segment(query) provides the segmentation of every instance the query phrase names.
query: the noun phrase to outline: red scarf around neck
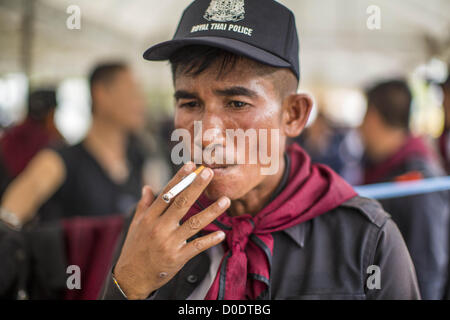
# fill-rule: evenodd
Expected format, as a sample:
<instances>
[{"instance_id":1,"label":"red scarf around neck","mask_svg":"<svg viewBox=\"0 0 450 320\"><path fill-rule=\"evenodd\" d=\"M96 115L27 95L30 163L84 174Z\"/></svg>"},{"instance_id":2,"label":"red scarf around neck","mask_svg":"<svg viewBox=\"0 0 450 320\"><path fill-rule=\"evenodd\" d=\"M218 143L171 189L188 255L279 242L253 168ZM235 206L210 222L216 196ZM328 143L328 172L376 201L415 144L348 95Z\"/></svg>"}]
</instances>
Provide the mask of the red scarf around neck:
<instances>
[{"instance_id":1,"label":"red scarf around neck","mask_svg":"<svg viewBox=\"0 0 450 320\"><path fill-rule=\"evenodd\" d=\"M314 218L331 210L357 195L351 186L327 166L316 164L311 164L310 158L298 145L294 144L287 148L287 153L291 161L289 177L286 186L279 195L257 214L253 217L248 214L236 217L232 217L225 213L215 221L202 230L207 233L221 230L226 232L225 253L215 279L205 299L223 299L232 300L255 299L262 297L268 292L270 297L270 272L274 241L271 233L286 229ZM202 195L184 218L185 220L209 206L213 202Z\"/></svg>"}]
</instances>

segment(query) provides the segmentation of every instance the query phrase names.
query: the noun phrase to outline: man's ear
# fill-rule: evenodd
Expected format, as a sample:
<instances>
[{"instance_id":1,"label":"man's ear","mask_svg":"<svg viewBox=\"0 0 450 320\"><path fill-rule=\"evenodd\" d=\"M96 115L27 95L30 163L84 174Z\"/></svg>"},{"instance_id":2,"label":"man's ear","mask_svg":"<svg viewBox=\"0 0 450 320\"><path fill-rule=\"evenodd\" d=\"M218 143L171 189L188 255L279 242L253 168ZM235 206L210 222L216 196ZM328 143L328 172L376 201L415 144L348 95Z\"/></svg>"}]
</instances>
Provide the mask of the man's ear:
<instances>
[{"instance_id":1,"label":"man's ear","mask_svg":"<svg viewBox=\"0 0 450 320\"><path fill-rule=\"evenodd\" d=\"M292 138L298 136L302 131L306 125L311 111L313 106L313 101L310 95L303 93L293 94L289 96L284 100L283 107L282 126L284 134L288 137Z\"/></svg>"}]
</instances>

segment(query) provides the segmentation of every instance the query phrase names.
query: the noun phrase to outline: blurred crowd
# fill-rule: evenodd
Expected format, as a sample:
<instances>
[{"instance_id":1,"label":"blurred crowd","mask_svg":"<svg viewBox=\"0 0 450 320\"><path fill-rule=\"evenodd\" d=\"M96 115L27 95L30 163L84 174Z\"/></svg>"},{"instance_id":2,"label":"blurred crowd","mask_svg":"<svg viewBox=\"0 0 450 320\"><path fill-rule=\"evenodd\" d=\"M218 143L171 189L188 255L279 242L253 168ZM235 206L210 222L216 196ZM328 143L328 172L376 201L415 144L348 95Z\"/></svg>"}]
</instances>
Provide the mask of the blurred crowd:
<instances>
[{"instance_id":1,"label":"blurred crowd","mask_svg":"<svg viewBox=\"0 0 450 320\"><path fill-rule=\"evenodd\" d=\"M448 151L450 120L450 77L441 85L445 118L444 131L438 140L415 135L410 131L410 119L413 96L407 82L401 78L376 83L365 91L367 103L367 111L361 126L356 129L338 128L323 115L319 115L316 121L299 137L297 142L307 150L314 161L327 164L338 172L353 185L362 185L391 182L415 181L448 175L449 163ZM404 238L415 266L423 299L444 299L448 290L449 259L450 249L450 196L447 190L399 197L386 197L380 201L386 211L392 216Z\"/></svg>"},{"instance_id":2,"label":"blurred crowd","mask_svg":"<svg viewBox=\"0 0 450 320\"><path fill-rule=\"evenodd\" d=\"M0 191L2 218L9 226L0 226L0 257L17 253L2 265L0 275L0 298L37 298L97 298L123 223L123 217L133 213L134 206L140 198L143 184L152 186L154 193L158 193L177 168L170 159L172 124L171 118L162 120L152 131L154 142L150 147L143 134L146 124L145 103L132 72L128 66L120 61L96 65L88 76L92 105L92 124L86 138L74 145L68 144L55 126L54 117L57 102L55 88L37 88L29 93L27 115L21 123L5 129L0 136ZM384 182L412 181L448 175L450 168L450 77L441 85L444 99L445 129L438 139L414 135L410 129L410 119L413 96L406 80L394 79L376 83L365 89L367 111L360 128L346 128L338 126L320 110L316 119L293 143L297 143L309 153L313 161L328 165L353 185L374 184ZM415 266L423 299L449 299L450 245L450 200L447 190L381 200L382 205L393 218L404 237ZM65 287L66 268L70 264L83 266L83 293L68 292Z\"/></svg>"}]
</instances>

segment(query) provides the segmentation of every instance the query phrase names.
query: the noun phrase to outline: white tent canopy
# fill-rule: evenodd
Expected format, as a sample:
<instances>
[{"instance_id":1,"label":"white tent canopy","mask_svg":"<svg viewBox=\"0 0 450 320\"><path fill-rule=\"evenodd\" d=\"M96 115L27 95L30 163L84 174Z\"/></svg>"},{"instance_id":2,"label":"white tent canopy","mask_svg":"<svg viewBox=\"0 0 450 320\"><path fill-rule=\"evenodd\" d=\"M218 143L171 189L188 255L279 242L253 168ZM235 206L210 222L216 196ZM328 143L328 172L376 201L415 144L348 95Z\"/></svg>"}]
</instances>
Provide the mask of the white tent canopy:
<instances>
[{"instance_id":1,"label":"white tent canopy","mask_svg":"<svg viewBox=\"0 0 450 320\"><path fill-rule=\"evenodd\" d=\"M450 55L450 1L446 0L345 0L285 0L280 2L292 9L296 16L301 45L301 58L302 78L305 84L335 84L341 86L360 85L374 78L406 73L435 55L447 60ZM165 89L171 85L166 63L149 63L142 60L142 53L150 45L172 36L182 12L190 0L130 0L126 1L112 0L73 0L7 1L1 0L0 5L1 46L0 73L19 71L23 66L21 59L21 27L24 8L30 1L34 3L34 16L31 46L31 62L30 73L34 81L61 79L67 76L83 76L95 61L105 58L124 57L136 67L145 83L155 89ZM65 27L69 14L65 12L70 5L77 5L81 10L81 30L70 30ZM366 25L368 17L367 8L372 5L380 7L381 29L369 30Z\"/></svg>"},{"instance_id":2,"label":"white tent canopy","mask_svg":"<svg viewBox=\"0 0 450 320\"><path fill-rule=\"evenodd\" d=\"M149 98L149 105L153 108L152 117L157 118L159 112L172 110L172 82L168 64L164 62L147 62L142 57L142 53L151 45L171 38L183 10L192 0L0 0L0 123L4 125L20 120L24 113L27 85L36 86L59 83L60 104L57 115L57 125L69 141L80 140L89 127L90 115L89 94L85 78L92 66L99 61L115 59L125 60L132 65ZM357 126L365 112L365 101L357 89L381 78L410 75L413 70L445 69L445 62L450 62L450 0L284 0L280 2L292 10L296 17L301 49L300 54L302 89L311 89L323 112L339 124ZM442 114L438 107L439 103L426 97L422 99L419 121L412 121L417 131L439 133ZM71 30L65 25L71 14L68 8L75 5L81 11L81 25L79 30ZM380 29L370 30L367 24L374 12L374 8L380 12Z\"/></svg>"}]
</instances>

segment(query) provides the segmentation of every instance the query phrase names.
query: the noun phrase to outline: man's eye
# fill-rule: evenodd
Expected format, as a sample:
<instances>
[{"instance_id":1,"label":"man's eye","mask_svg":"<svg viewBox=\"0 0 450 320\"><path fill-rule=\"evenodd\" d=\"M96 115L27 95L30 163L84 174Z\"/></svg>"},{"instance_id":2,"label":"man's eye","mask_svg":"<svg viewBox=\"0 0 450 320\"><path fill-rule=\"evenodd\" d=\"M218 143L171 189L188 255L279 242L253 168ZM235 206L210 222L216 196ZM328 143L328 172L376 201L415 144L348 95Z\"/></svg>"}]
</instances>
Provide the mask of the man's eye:
<instances>
[{"instance_id":1,"label":"man's eye","mask_svg":"<svg viewBox=\"0 0 450 320\"><path fill-rule=\"evenodd\" d=\"M194 108L198 106L198 103L195 101L189 101L191 102L183 103L179 106L181 107L192 108Z\"/></svg>"},{"instance_id":2,"label":"man's eye","mask_svg":"<svg viewBox=\"0 0 450 320\"><path fill-rule=\"evenodd\" d=\"M229 101L229 106L233 108L239 109L240 108L246 107L248 104L244 102L238 101L231 101L230 103Z\"/></svg>"}]
</instances>

